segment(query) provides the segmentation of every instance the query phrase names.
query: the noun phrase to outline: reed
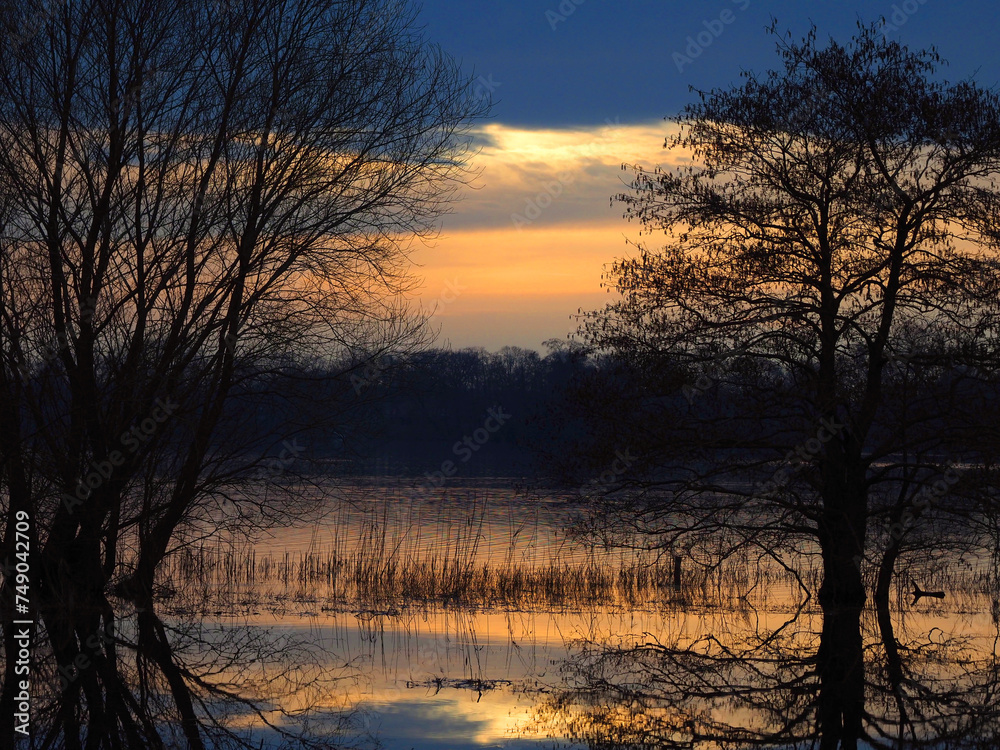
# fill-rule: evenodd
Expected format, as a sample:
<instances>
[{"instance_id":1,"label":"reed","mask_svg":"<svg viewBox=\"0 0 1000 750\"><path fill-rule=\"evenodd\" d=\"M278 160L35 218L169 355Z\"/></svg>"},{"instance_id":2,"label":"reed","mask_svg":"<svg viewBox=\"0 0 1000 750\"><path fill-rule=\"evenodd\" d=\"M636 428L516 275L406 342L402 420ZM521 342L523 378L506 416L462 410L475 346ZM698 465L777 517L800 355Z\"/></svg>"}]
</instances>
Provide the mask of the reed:
<instances>
[{"instance_id":1,"label":"reed","mask_svg":"<svg viewBox=\"0 0 1000 750\"><path fill-rule=\"evenodd\" d=\"M746 597L750 585L745 572L736 569L738 562L706 571L693 567L686 571L680 590L673 588L673 560L596 554L572 561L561 561L554 554L549 560L519 560L512 554L482 558L473 542L461 538L439 551L421 554L393 542L390 536L372 527L355 548L302 552L263 552L250 545L242 548L202 546L181 551L167 560L160 574L187 603L193 597L200 609L217 610L222 602L270 601L321 602L330 608L369 610L430 603L477 607L564 609L583 606L624 607L634 609L669 606L727 607ZM758 584L756 594L778 585L793 593L795 581L789 576L772 575L763 587Z\"/></svg>"},{"instance_id":2,"label":"reed","mask_svg":"<svg viewBox=\"0 0 1000 750\"><path fill-rule=\"evenodd\" d=\"M799 606L806 598L792 573L745 554L705 567L685 558L680 590L674 587L673 557L611 550L564 541L556 543L511 510L506 530L485 529L489 497L475 494L452 514L429 523L416 504L402 505L397 497L359 509L356 505L342 506L315 535L325 542L307 550L274 550L226 539L184 547L167 559L160 571L163 588L177 597L175 606L213 612L244 609L261 604L277 611L294 603L360 611L385 611L414 604L437 604L515 609L561 609L593 606L641 609L669 607L728 608L750 604ZM924 583L950 592L945 604L971 609L980 608L993 580L986 572L953 570L926 577ZM801 573L804 582L816 591L822 574L813 566ZM903 580L899 590L909 592L909 584Z\"/></svg>"},{"instance_id":3,"label":"reed","mask_svg":"<svg viewBox=\"0 0 1000 750\"><path fill-rule=\"evenodd\" d=\"M205 547L182 552L169 559L160 573L177 593L211 599L214 591L221 600L243 593L280 594L301 601L304 596L334 604L363 609L420 602L433 602L477 606L523 607L528 606L563 607L585 604L639 608L657 604L724 604L738 597L724 581L728 576L717 573L687 580L679 592L673 588L672 566L653 561L627 563L596 559L580 563L527 563L478 561L473 557L446 553L417 557L400 554L386 548L369 546L344 556L334 551L302 553L260 553L254 548L217 550Z\"/></svg>"}]
</instances>

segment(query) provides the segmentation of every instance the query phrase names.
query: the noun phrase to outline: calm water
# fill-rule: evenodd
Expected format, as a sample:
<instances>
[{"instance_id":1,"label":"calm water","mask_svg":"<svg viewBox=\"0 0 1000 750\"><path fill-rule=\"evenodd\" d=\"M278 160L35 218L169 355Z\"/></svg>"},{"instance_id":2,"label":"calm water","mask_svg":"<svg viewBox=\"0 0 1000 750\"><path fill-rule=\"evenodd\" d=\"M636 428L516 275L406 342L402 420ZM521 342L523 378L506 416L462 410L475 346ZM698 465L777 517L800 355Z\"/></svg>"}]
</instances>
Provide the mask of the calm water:
<instances>
[{"instance_id":1,"label":"calm water","mask_svg":"<svg viewBox=\"0 0 1000 750\"><path fill-rule=\"evenodd\" d=\"M573 520L580 512L579 498L569 494L526 497L509 479L495 478L451 482L439 489L426 489L418 479L353 479L342 481L329 480L316 487L302 487L297 491L324 498L328 511L324 517L312 523L270 531L262 549L317 553L336 548L355 548L367 527L374 523L385 529L388 543L399 546L407 552L422 554L442 553L456 550L456 545L475 541L478 558L484 561L503 559L513 550L518 560L537 562L576 559L587 553L588 547L570 541L567 532Z\"/></svg>"},{"instance_id":2,"label":"calm water","mask_svg":"<svg viewBox=\"0 0 1000 750\"><path fill-rule=\"evenodd\" d=\"M300 673L290 676L277 663L267 682L281 708L340 712L345 742L389 748L665 747L688 742L701 749L774 736L769 747L812 746L820 727L814 718L830 676L816 675L821 639L837 642L818 607L780 577L761 583L760 570L727 579L724 596L686 571L684 593L647 604L563 600L559 606L481 604L477 606L399 599L363 605L338 600L322 581L275 577L234 588L236 606L213 605L202 609L215 612L201 626L222 642L243 637L260 638L325 675L304 690ZM376 539L400 561L461 553L481 565L624 564L631 555L587 547L567 532L578 507L561 496L528 501L504 480L482 480L414 498L404 482L373 482L312 488L331 497L328 516L307 525L277 530L255 544L254 554L278 561L359 552ZM905 683L894 682L885 655L886 636L873 612L861 612L859 653L864 662L865 734L926 739L988 729L964 723L970 706L995 704L1000 678L997 656L1000 608L979 583L987 573L963 571L971 584L960 592L946 569L940 573L953 589L945 600L928 600L910 608L900 592L893 614L893 639L901 645ZM163 603L180 621L189 606L183 591ZM246 716L231 725L253 727L257 737L275 737ZM954 710L931 710L938 694L948 694ZM276 713L270 719L292 728L296 722ZM243 669L228 675L238 684Z\"/></svg>"}]
</instances>

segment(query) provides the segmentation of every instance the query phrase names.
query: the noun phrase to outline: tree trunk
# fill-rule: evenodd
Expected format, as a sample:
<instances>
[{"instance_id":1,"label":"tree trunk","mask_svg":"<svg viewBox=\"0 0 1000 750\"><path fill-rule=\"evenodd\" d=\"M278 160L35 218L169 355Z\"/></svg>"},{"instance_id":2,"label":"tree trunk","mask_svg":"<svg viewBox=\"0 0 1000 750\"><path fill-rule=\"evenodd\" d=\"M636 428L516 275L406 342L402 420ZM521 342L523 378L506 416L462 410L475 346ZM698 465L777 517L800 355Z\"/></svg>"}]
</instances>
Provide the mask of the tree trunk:
<instances>
[{"instance_id":1,"label":"tree trunk","mask_svg":"<svg viewBox=\"0 0 1000 750\"><path fill-rule=\"evenodd\" d=\"M824 605L821 643L817 658L821 689L817 706L821 750L856 750L863 731L864 701L864 670L863 647L860 624L861 607L844 607Z\"/></svg>"},{"instance_id":2,"label":"tree trunk","mask_svg":"<svg viewBox=\"0 0 1000 750\"><path fill-rule=\"evenodd\" d=\"M817 597L823 606L845 607L862 607L867 599L861 571L861 563L864 558L866 525L865 510L856 502L841 507L827 508L819 526L819 537L824 567L824 578Z\"/></svg>"}]
</instances>

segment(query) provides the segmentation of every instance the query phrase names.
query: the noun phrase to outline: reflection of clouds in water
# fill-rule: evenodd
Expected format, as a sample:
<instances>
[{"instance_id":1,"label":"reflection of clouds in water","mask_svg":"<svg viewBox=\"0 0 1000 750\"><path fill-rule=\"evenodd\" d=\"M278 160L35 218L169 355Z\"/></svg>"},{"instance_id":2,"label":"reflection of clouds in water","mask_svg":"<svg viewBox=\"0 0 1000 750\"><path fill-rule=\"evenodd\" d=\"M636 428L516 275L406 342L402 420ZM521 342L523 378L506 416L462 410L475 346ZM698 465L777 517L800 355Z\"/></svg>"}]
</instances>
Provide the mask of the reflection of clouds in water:
<instances>
[{"instance_id":1,"label":"reflection of clouds in water","mask_svg":"<svg viewBox=\"0 0 1000 750\"><path fill-rule=\"evenodd\" d=\"M649 638L646 643L616 646L607 641L588 644L569 660L565 687L539 699L538 727L601 747L685 747L696 738L705 743L753 743L768 747L799 747L820 735L828 747L870 747L857 741L867 735L891 738L916 736L951 749L995 747L1000 733L1000 708L993 697L1000 680L997 657L998 630L990 624L989 604L980 596L981 613L962 615L952 606L880 609L878 624L871 609L831 608L824 613L811 608L776 628L734 624L722 632L693 617L691 631L668 638Z\"/></svg>"},{"instance_id":2,"label":"reflection of clouds in water","mask_svg":"<svg viewBox=\"0 0 1000 750\"><path fill-rule=\"evenodd\" d=\"M769 730L769 716L787 717L789 707L807 718L818 687L815 656L824 624L820 611L811 605L796 619L776 596L764 607L690 608L637 612L595 607L574 611L505 612L499 609L480 611L434 605L395 608L384 613L324 612L312 617L266 614L198 627L198 654L245 642L288 656L296 644L293 670L284 675L277 665L257 676L273 695L284 694L283 677L295 678L301 668L343 678L277 699L285 713L272 712L276 701L262 703L265 717L292 731L302 711L309 712L312 730L324 721L345 738L378 739L387 750L426 748L469 750L490 747L522 749L546 747L572 733L560 721L567 720L592 737L639 727L685 732L691 718ZM917 682L903 688L936 691L951 689L952 698L961 697L964 681L980 682L992 673L981 661L995 635L989 597L963 599L950 589L948 599L891 611L906 670ZM590 704L579 673L565 669L588 652L591 665L602 661L602 651L654 643L645 661L620 662L602 676L634 678L634 691L653 675L643 702L633 702L606 689ZM889 710L878 625L867 610L862 619L869 712L876 722ZM225 721L228 728L252 728L255 740L274 737L244 710L231 706ZM238 668L220 675L237 684L250 674ZM545 714L545 705L551 698L570 715ZM746 663L724 664L723 654L747 654ZM193 647L176 651L182 661L195 655ZM767 683L772 677L786 684L787 694ZM752 684L751 690L735 698L734 686ZM782 634L765 644L763 640L779 630ZM851 641L849 629L842 630L842 640ZM710 695L716 679L720 695ZM814 731L808 720L801 731ZM329 709L325 719L316 709Z\"/></svg>"},{"instance_id":3,"label":"reflection of clouds in water","mask_svg":"<svg viewBox=\"0 0 1000 750\"><path fill-rule=\"evenodd\" d=\"M665 618L662 613L633 613L595 608L585 612L537 612L471 611L439 607L423 607L418 611L401 611L390 617L341 613L317 619L313 627L331 661L350 659L361 676L359 682L344 682L340 703L358 711L356 726L378 738L388 748L474 748L487 747L524 748L551 747L551 740L533 727L539 692L560 685L560 666L573 654L574 644L589 637L616 641L627 632L639 639L642 633L658 633L683 627L673 616Z\"/></svg>"},{"instance_id":4,"label":"reflection of clouds in water","mask_svg":"<svg viewBox=\"0 0 1000 750\"><path fill-rule=\"evenodd\" d=\"M470 750L487 747L522 748L535 748L551 745L551 740L516 738L518 730L530 717L526 706L519 707L507 695L508 701L476 702L476 692L446 690L436 696L372 705L371 729L388 750L395 748Z\"/></svg>"},{"instance_id":5,"label":"reflection of clouds in water","mask_svg":"<svg viewBox=\"0 0 1000 750\"><path fill-rule=\"evenodd\" d=\"M816 671L818 641L824 625L815 601L807 604L794 624L786 627L802 599L791 589L752 576L719 579L729 592L713 606L642 607L642 611L592 605L551 610L505 611L498 604L482 610L430 602L375 601L359 613L331 603L317 585L291 584L282 610L271 612L259 590L253 598L258 614L241 617L243 624L306 637L315 645L313 664L328 668L349 664L351 676L321 695L303 694L282 702L283 709L308 709L310 705L344 710L357 735L380 740L388 750L415 748L547 747L572 732L560 721L588 722L588 711L600 710L585 731L623 731L639 723L684 732L690 720L752 727L763 733L792 713L808 717L800 732L815 732L809 721L821 686ZM552 504L536 522L536 503L511 504L511 492L485 479L456 484L432 502L403 504L406 487L379 487L368 501L344 514L334 512L329 525L279 532L280 548L316 549L336 534L349 545L353 515L374 515L387 527L394 543L410 539L415 547L441 552L456 540L455 529L467 529L468 501L487 495L499 505L480 509L486 520L479 552L505 548L510 542L511 519L530 522L518 542L537 542L562 526L562 504ZM946 578L922 577L948 591L947 598L892 611L893 638L900 643L904 670L922 685L903 684L904 693L954 684L956 694L963 691L962 679L989 679L989 666L971 664L992 648L992 599L978 585L979 567ZM653 684L639 713L626 697L606 692L589 705L577 673L566 669L589 647L593 660L605 649L626 649L645 643L659 644L665 651L647 653L647 660L603 664L617 668L611 677L634 676L636 686L656 673L662 684ZM861 616L868 710L876 722L894 709L878 620L870 609ZM548 698L566 695L568 715L544 715ZM750 655L743 664L719 662L723 649ZM854 637L848 626L827 633L849 647ZM715 673L722 694L712 697L707 674ZM749 679L755 687L736 698L731 690ZM686 698L663 688L662 679L685 689ZM783 633L763 649L759 640L776 631ZM854 675L845 670L835 677L845 687ZM766 681L785 680L787 690ZM846 663L840 655L833 654L833 664ZM451 536L431 529L452 528ZM309 601L296 598L301 587Z\"/></svg>"}]
</instances>

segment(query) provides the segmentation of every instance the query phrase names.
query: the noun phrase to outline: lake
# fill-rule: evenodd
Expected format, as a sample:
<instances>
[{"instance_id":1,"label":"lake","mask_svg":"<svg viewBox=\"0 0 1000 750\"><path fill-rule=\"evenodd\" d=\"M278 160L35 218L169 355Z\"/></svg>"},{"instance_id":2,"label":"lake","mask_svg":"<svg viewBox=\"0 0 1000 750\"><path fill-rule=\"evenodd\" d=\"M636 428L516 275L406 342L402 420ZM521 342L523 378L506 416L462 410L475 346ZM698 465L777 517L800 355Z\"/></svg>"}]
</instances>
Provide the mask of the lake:
<instances>
[{"instance_id":1,"label":"lake","mask_svg":"<svg viewBox=\"0 0 1000 750\"><path fill-rule=\"evenodd\" d=\"M854 694L854 708L837 708L842 726L857 720L857 747L899 746L969 747L996 734L1000 612L996 600L996 571L986 562L959 561L924 572L925 588L946 588L947 597L911 603L901 582L896 588L889 627L870 610L827 617L787 571L759 560L737 558L711 570L696 559L682 560L682 587L673 587L673 558L593 546L572 532L584 507L572 495L529 496L505 479L470 480L413 496L408 480L371 479L317 482L307 490L325 497L323 516L247 541L225 532L179 553L165 572L160 615L182 633L194 627L202 647L257 649L262 657L253 667L220 667L210 677L256 699L269 728L252 711L227 709L226 727L288 747L279 730L297 731L304 724L348 744L389 748L682 747L813 747L819 734L830 732L830 696ZM818 580L808 558L799 574L808 582ZM857 668L844 674L822 664L843 665L854 660Z\"/></svg>"}]
</instances>

